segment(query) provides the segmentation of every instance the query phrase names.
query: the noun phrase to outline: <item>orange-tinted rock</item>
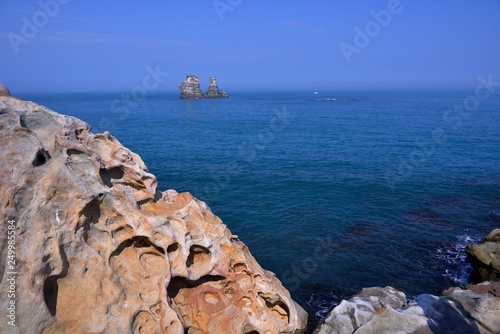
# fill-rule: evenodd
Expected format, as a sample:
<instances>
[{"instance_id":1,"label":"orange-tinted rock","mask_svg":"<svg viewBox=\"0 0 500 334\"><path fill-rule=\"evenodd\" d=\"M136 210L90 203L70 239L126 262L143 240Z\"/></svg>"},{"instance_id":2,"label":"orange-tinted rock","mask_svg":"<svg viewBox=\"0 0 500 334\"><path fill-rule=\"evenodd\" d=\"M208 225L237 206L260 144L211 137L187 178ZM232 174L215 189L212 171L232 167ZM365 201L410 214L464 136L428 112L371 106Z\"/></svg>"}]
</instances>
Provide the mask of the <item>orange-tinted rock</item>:
<instances>
[{"instance_id":1,"label":"orange-tinted rock","mask_svg":"<svg viewBox=\"0 0 500 334\"><path fill-rule=\"evenodd\" d=\"M470 285L466 288L478 294L491 294L496 297L500 297L500 282L486 282L476 285Z\"/></svg>"},{"instance_id":2,"label":"orange-tinted rock","mask_svg":"<svg viewBox=\"0 0 500 334\"><path fill-rule=\"evenodd\" d=\"M195 333L298 333L305 331L307 316L273 274L261 268L243 243L235 238L223 223L206 205L189 194L171 190L159 192L155 175L150 174L141 158L121 145L119 141L108 133L94 135L87 124L75 118L61 115L34 103L0 96L0 190L0 229L1 269L5 268L7 258L9 221L15 226L16 254L16 275L16 327L11 327L6 321L8 302L5 292L9 290L9 272L2 271L0 317L0 333Z\"/></svg>"}]
</instances>

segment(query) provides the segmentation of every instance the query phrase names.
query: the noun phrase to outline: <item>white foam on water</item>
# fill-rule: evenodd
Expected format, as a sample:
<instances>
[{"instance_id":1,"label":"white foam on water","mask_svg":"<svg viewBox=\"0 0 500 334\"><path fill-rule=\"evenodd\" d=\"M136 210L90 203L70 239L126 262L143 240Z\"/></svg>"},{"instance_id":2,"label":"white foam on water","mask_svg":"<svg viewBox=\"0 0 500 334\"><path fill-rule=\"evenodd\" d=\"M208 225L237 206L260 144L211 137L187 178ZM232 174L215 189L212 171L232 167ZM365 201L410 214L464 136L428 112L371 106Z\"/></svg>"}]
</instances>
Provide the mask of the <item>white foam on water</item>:
<instances>
[{"instance_id":1,"label":"white foam on water","mask_svg":"<svg viewBox=\"0 0 500 334\"><path fill-rule=\"evenodd\" d=\"M332 293L328 295L324 295L313 293L308 300L307 304L312 310L316 310L313 315L319 319L324 319L328 314L338 303L333 301L339 299L339 296L338 296L332 292Z\"/></svg>"},{"instance_id":2,"label":"white foam on water","mask_svg":"<svg viewBox=\"0 0 500 334\"><path fill-rule=\"evenodd\" d=\"M471 236L466 234L464 235L457 236L458 241L450 246L438 248L433 255L436 258L444 262L447 267L442 275L456 284L463 285L468 284L470 275L473 269L469 262L466 260L467 256L464 248L470 243L478 243L482 238Z\"/></svg>"},{"instance_id":3,"label":"white foam on water","mask_svg":"<svg viewBox=\"0 0 500 334\"><path fill-rule=\"evenodd\" d=\"M324 98L320 99L313 99L316 101L337 101L337 99L333 98Z\"/></svg>"}]
</instances>

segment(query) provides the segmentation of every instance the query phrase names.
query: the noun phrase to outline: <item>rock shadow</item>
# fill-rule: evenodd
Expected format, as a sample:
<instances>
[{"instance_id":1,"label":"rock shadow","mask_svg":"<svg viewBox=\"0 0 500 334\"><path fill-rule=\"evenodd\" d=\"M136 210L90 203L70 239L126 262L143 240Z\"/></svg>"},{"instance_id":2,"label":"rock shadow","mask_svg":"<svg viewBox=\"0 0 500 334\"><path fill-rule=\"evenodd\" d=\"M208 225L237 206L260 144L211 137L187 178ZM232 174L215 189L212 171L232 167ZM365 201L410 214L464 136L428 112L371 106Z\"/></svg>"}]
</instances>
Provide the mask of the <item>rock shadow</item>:
<instances>
[{"instance_id":1,"label":"rock shadow","mask_svg":"<svg viewBox=\"0 0 500 334\"><path fill-rule=\"evenodd\" d=\"M461 303L455 299L450 297L434 300L435 296L425 295L421 295L416 298L416 302L423 310L428 320L428 325L433 334L454 334L458 333L477 334L481 333L475 321Z\"/></svg>"},{"instance_id":2,"label":"rock shadow","mask_svg":"<svg viewBox=\"0 0 500 334\"><path fill-rule=\"evenodd\" d=\"M43 292L44 300L49 311L52 316L56 315L57 304L59 288L58 283L58 279L66 277L68 272L69 267L69 263L65 252L63 246L59 246L59 249L63 264L63 269L61 273L57 275L53 275L46 278L43 285ZM49 267L45 267L50 271Z\"/></svg>"},{"instance_id":3,"label":"rock shadow","mask_svg":"<svg viewBox=\"0 0 500 334\"><path fill-rule=\"evenodd\" d=\"M222 276L212 275L206 275L195 281L192 281L184 277L175 276L171 278L169 285L167 287L167 293L170 298L175 298L180 290L187 288L194 288L209 282L213 282L222 281L226 278Z\"/></svg>"}]
</instances>

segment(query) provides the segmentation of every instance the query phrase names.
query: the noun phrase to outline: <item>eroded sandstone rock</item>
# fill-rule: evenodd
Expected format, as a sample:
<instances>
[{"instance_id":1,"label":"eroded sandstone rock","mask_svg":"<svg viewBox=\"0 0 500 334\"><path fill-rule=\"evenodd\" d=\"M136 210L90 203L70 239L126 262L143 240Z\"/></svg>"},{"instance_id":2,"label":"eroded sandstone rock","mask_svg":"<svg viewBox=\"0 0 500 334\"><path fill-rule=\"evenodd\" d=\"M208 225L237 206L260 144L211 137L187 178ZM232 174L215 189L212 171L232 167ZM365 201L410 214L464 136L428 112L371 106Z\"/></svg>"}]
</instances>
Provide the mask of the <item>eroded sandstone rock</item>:
<instances>
[{"instance_id":1,"label":"eroded sandstone rock","mask_svg":"<svg viewBox=\"0 0 500 334\"><path fill-rule=\"evenodd\" d=\"M0 309L0 333L191 333L301 333L306 327L307 315L291 298L289 293L272 273L262 269L242 242L238 240L208 207L188 193L178 193L173 190L159 192L155 175L150 174L140 157L124 147L109 133L93 134L87 124L75 118L61 115L35 103L0 96L0 190L0 248L1 292L8 291L10 270L6 266L8 221L15 225L16 247L16 327L10 327L5 320L9 299L2 295Z\"/></svg>"},{"instance_id":2,"label":"eroded sandstone rock","mask_svg":"<svg viewBox=\"0 0 500 334\"><path fill-rule=\"evenodd\" d=\"M316 328L313 334L343 334L360 333L364 334L383 333L416 333L421 334L450 333L465 333L488 334L499 333L500 325L500 298L495 295L499 285L495 283L487 283L469 287L465 290L458 288L447 290L442 297L425 294L416 297L407 303L405 294L391 287L363 289L360 293L347 300L343 301L329 313L323 323Z\"/></svg>"}]
</instances>

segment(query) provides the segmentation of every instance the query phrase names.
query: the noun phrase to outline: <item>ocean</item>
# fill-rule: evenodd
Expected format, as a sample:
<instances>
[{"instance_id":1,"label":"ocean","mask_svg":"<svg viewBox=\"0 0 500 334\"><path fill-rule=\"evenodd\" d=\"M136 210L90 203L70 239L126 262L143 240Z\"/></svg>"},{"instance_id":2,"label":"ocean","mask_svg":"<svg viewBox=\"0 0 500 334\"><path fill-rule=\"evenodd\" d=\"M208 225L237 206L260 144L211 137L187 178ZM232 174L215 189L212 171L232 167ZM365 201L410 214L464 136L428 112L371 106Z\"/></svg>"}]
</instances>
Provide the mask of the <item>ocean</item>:
<instances>
[{"instance_id":1,"label":"ocean","mask_svg":"<svg viewBox=\"0 0 500 334\"><path fill-rule=\"evenodd\" d=\"M469 90L431 91L349 91L235 92L227 99L180 100L177 93L148 93L132 99L129 93L27 94L20 97L44 105L60 113L75 116L90 124L94 132L109 131L124 145L141 156L151 172L157 176L160 190L173 189L190 192L205 202L248 247L261 266L275 273L299 304L309 312L311 329L336 304L364 287L392 285L410 296L424 293L439 294L448 287L469 284L471 271L463 249L468 242L479 242L490 230L500 227L500 94L484 94L475 99L475 86Z\"/></svg>"}]
</instances>

